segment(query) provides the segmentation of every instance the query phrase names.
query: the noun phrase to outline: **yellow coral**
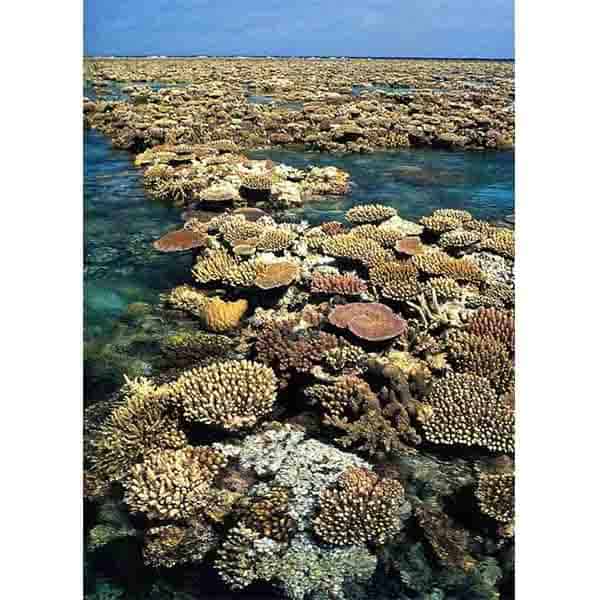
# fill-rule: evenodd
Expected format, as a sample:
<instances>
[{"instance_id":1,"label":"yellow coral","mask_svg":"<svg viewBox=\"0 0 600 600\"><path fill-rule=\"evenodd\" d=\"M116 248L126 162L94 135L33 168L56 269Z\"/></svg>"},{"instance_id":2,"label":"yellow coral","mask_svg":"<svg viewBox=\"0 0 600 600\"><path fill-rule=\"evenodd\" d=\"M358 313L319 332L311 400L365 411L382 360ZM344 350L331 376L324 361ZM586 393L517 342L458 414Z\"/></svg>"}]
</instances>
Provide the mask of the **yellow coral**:
<instances>
[{"instance_id":1,"label":"yellow coral","mask_svg":"<svg viewBox=\"0 0 600 600\"><path fill-rule=\"evenodd\" d=\"M217 297L208 301L204 307L202 314L203 321L207 329L214 332L224 332L229 331L237 327L248 309L248 300L242 299L232 302L223 301L222 299Z\"/></svg>"}]
</instances>

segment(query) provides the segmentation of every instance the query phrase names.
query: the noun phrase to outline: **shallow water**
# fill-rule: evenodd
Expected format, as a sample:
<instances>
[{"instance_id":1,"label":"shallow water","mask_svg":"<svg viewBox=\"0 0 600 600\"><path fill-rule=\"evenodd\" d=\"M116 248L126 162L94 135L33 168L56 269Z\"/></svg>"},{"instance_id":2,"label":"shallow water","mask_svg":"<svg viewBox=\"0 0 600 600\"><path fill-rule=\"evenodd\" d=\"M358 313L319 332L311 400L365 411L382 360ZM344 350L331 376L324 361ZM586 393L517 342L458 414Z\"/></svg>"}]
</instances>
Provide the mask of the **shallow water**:
<instances>
[{"instance_id":1,"label":"shallow water","mask_svg":"<svg viewBox=\"0 0 600 600\"><path fill-rule=\"evenodd\" d=\"M334 165L351 173L352 191L348 196L316 201L292 212L314 222L342 219L345 211L355 204L377 202L394 206L402 217L416 219L438 208L456 208L468 210L477 218L495 221L500 220L514 211L514 152L448 152L412 149L363 155L337 155L286 150L255 151L249 154L255 158L268 158L299 168Z\"/></svg>"},{"instance_id":2,"label":"shallow water","mask_svg":"<svg viewBox=\"0 0 600 600\"><path fill-rule=\"evenodd\" d=\"M114 319L121 315L129 303L139 301L154 302L160 292L179 283L189 275L191 257L160 254L152 248L152 242L169 230L177 228L181 223L179 211L148 199L144 192L139 169L135 168L129 152L113 149L106 138L94 131L85 131L84 138L84 305L85 338L90 339L108 331Z\"/></svg>"},{"instance_id":3,"label":"shallow water","mask_svg":"<svg viewBox=\"0 0 600 600\"><path fill-rule=\"evenodd\" d=\"M85 249L84 270L85 338L90 339L108 332L115 319L121 316L130 302L155 302L160 292L189 279L190 256L156 253L151 242L181 225L180 211L148 199L143 190L141 172L134 166L129 152L113 149L107 139L95 131L86 131L84 139L84 185ZM400 215L407 218L417 218L437 208L464 208L480 219L500 220L514 210L514 156L511 152L466 153L414 150L343 156L287 150L270 150L249 153L254 158L269 158L297 167L334 165L351 172L352 192L348 197L332 197L313 202L300 209L288 211L289 216L306 219L313 223L342 219L345 211L353 205L370 202L379 202L396 207Z\"/></svg>"}]
</instances>

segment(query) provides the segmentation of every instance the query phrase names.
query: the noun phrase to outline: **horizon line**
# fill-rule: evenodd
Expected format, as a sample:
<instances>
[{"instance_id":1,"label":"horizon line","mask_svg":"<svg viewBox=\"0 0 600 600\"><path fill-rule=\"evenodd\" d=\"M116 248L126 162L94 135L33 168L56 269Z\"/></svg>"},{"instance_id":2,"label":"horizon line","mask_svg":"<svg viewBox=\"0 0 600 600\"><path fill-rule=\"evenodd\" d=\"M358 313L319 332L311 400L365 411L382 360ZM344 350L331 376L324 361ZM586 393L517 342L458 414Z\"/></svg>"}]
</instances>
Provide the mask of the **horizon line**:
<instances>
[{"instance_id":1,"label":"horizon line","mask_svg":"<svg viewBox=\"0 0 600 600\"><path fill-rule=\"evenodd\" d=\"M182 58L186 59L219 58L276 59L285 59L289 58L306 59L348 59L397 60L460 60L467 61L471 60L476 61L515 61L515 57L477 57L457 56L435 57L413 56L387 56L383 55L379 56L323 55L263 55L241 54L188 54L176 55L142 54L138 55L128 54L83 54L84 59L112 59L116 58L123 59L131 58L148 59L163 59Z\"/></svg>"}]
</instances>

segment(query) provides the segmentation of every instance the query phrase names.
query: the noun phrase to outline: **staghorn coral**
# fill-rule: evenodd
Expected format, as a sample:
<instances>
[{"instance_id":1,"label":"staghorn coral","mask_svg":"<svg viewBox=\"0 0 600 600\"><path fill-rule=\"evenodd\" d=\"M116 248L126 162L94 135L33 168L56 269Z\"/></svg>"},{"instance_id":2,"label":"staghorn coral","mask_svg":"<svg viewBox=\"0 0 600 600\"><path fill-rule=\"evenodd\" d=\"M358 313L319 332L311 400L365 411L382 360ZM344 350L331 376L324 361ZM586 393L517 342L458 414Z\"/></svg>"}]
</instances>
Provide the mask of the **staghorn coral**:
<instances>
[{"instance_id":1,"label":"staghorn coral","mask_svg":"<svg viewBox=\"0 0 600 600\"><path fill-rule=\"evenodd\" d=\"M423 288L423 290L427 299L432 299L435 292L436 299L445 300L457 300L462 298L463 294L463 290L456 280L450 277L436 277L427 281Z\"/></svg>"},{"instance_id":2,"label":"staghorn coral","mask_svg":"<svg viewBox=\"0 0 600 600\"><path fill-rule=\"evenodd\" d=\"M260 224L247 220L243 215L234 215L230 217L219 226L219 231L223 237L223 239L233 246L246 241L257 238L264 229Z\"/></svg>"},{"instance_id":3,"label":"staghorn coral","mask_svg":"<svg viewBox=\"0 0 600 600\"><path fill-rule=\"evenodd\" d=\"M185 372L169 386L169 395L173 402L181 409L186 420L218 427L227 431L238 430L253 426L262 418L270 413L276 400L276 389L277 381L273 370L266 366L252 361L241 360L214 363L207 367L193 369Z\"/></svg>"},{"instance_id":4,"label":"staghorn coral","mask_svg":"<svg viewBox=\"0 0 600 600\"><path fill-rule=\"evenodd\" d=\"M407 330L407 323L402 317L394 313L388 306L378 303L363 303L356 302L338 306L330 312L328 318L330 323L339 328L347 328L358 338L368 341L386 341L405 334Z\"/></svg>"},{"instance_id":5,"label":"staghorn coral","mask_svg":"<svg viewBox=\"0 0 600 600\"><path fill-rule=\"evenodd\" d=\"M373 473L362 468L351 468L339 478L334 486L321 492L319 511L312 523L316 534L325 542L341 546L359 543L368 544L382 544L396 535L402 529L402 521L410 512L410 506L405 499L403 487L399 482L391 479L382 479Z\"/></svg>"},{"instance_id":6,"label":"staghorn coral","mask_svg":"<svg viewBox=\"0 0 600 600\"><path fill-rule=\"evenodd\" d=\"M203 284L212 282L221 281L230 269L235 268L238 264L235 258L228 254L227 250L220 249L216 250L208 250L206 254L198 259L192 270L192 277L198 282Z\"/></svg>"},{"instance_id":7,"label":"staghorn coral","mask_svg":"<svg viewBox=\"0 0 600 600\"><path fill-rule=\"evenodd\" d=\"M514 409L496 395L487 379L468 373L449 375L434 382L420 414L426 439L432 443L454 445L479 446L494 452L514 453Z\"/></svg>"},{"instance_id":8,"label":"staghorn coral","mask_svg":"<svg viewBox=\"0 0 600 600\"><path fill-rule=\"evenodd\" d=\"M183 448L163 450L149 454L142 463L133 466L127 479L123 482L125 490L125 501L133 512L143 513L150 519L184 519L191 518L201 511L212 482L217 473L224 467L227 461L221 452L209 447L195 447L187 446Z\"/></svg>"},{"instance_id":9,"label":"staghorn coral","mask_svg":"<svg viewBox=\"0 0 600 600\"><path fill-rule=\"evenodd\" d=\"M511 356L514 356L515 330L514 313L508 311L491 308L482 308L473 313L467 321L465 328L466 331L480 337L490 337L503 344Z\"/></svg>"},{"instance_id":10,"label":"staghorn coral","mask_svg":"<svg viewBox=\"0 0 600 600\"><path fill-rule=\"evenodd\" d=\"M429 275L434 275L445 276L456 280L477 283L485 281L485 275L474 262L467 258L456 259L443 252L434 252L415 256L411 260L418 270Z\"/></svg>"},{"instance_id":11,"label":"staghorn coral","mask_svg":"<svg viewBox=\"0 0 600 600\"><path fill-rule=\"evenodd\" d=\"M288 286L300 276L300 269L298 263L290 261L284 260L282 261L272 262L266 263L259 260L256 265L256 276L254 282L256 286L264 290L270 290L275 288Z\"/></svg>"},{"instance_id":12,"label":"staghorn coral","mask_svg":"<svg viewBox=\"0 0 600 600\"><path fill-rule=\"evenodd\" d=\"M204 308L209 299L204 293L188 285L183 285L173 288L164 298L166 303L175 308L188 312L193 315L201 317L204 312Z\"/></svg>"},{"instance_id":13,"label":"staghorn coral","mask_svg":"<svg viewBox=\"0 0 600 600\"><path fill-rule=\"evenodd\" d=\"M232 302L223 301L221 298L212 298L203 306L202 317L204 324L209 331L220 333L230 331L238 327L243 317L246 313L248 309L248 300L242 299Z\"/></svg>"},{"instance_id":14,"label":"staghorn coral","mask_svg":"<svg viewBox=\"0 0 600 600\"><path fill-rule=\"evenodd\" d=\"M467 211L452 209L440 209L433 212L431 216L421 218L420 224L430 231L436 234L443 234L450 231L462 228L464 225L472 220L472 216Z\"/></svg>"},{"instance_id":15,"label":"staghorn coral","mask_svg":"<svg viewBox=\"0 0 600 600\"><path fill-rule=\"evenodd\" d=\"M456 372L469 373L487 378L495 390L500 394L505 393L514 386L514 372L511 359L503 344L490 336L479 336L463 332L455 331L449 336L447 346L447 355Z\"/></svg>"},{"instance_id":16,"label":"staghorn coral","mask_svg":"<svg viewBox=\"0 0 600 600\"><path fill-rule=\"evenodd\" d=\"M402 231L396 229L386 228L369 224L360 225L352 229L352 235L369 239L376 241L385 248L392 248L405 237Z\"/></svg>"},{"instance_id":17,"label":"staghorn coral","mask_svg":"<svg viewBox=\"0 0 600 600\"><path fill-rule=\"evenodd\" d=\"M477 478L477 486L475 492L481 511L485 514L493 518L500 523L509 525L513 523L514 519L514 473L488 473L479 471Z\"/></svg>"},{"instance_id":18,"label":"staghorn coral","mask_svg":"<svg viewBox=\"0 0 600 600\"><path fill-rule=\"evenodd\" d=\"M439 246L444 249L450 248L451 249L457 249L466 248L480 241L482 235L477 232L470 230L454 230L442 234L438 241Z\"/></svg>"},{"instance_id":19,"label":"staghorn coral","mask_svg":"<svg viewBox=\"0 0 600 600\"><path fill-rule=\"evenodd\" d=\"M164 567L170 568L180 564L199 563L203 561L207 553L215 547L218 541L218 535L208 523L200 519L191 525L183 526L170 524L152 527L145 532L143 550L143 559L145 564L153 568Z\"/></svg>"},{"instance_id":20,"label":"staghorn coral","mask_svg":"<svg viewBox=\"0 0 600 600\"><path fill-rule=\"evenodd\" d=\"M193 362L197 362L210 358L216 358L224 356L233 349L234 345L233 341L227 337L222 335L216 335L195 331L182 331L168 336L161 341L161 351L171 363L178 365L187 365Z\"/></svg>"},{"instance_id":21,"label":"staghorn coral","mask_svg":"<svg viewBox=\"0 0 600 600\"><path fill-rule=\"evenodd\" d=\"M498 228L485 237L483 238L479 244L480 248L511 259L514 259L515 255L515 245L514 232L511 230L503 228Z\"/></svg>"},{"instance_id":22,"label":"staghorn coral","mask_svg":"<svg viewBox=\"0 0 600 600\"><path fill-rule=\"evenodd\" d=\"M258 241L257 248L260 250L270 252L281 252L290 246L296 238L296 234L292 231L278 227L269 227L263 229Z\"/></svg>"},{"instance_id":23,"label":"staghorn coral","mask_svg":"<svg viewBox=\"0 0 600 600\"><path fill-rule=\"evenodd\" d=\"M323 294L336 294L349 296L360 295L367 292L367 286L365 282L354 274L327 274L316 272L311 276L311 292Z\"/></svg>"},{"instance_id":24,"label":"staghorn coral","mask_svg":"<svg viewBox=\"0 0 600 600\"><path fill-rule=\"evenodd\" d=\"M368 266L373 266L379 263L384 262L393 258L391 254L382 247L378 242L365 238L361 238L350 233L326 238L320 242L322 252L326 254L334 257L357 261Z\"/></svg>"},{"instance_id":25,"label":"staghorn coral","mask_svg":"<svg viewBox=\"0 0 600 600\"><path fill-rule=\"evenodd\" d=\"M223 283L233 287L253 287L257 274L257 262L254 260L248 260L239 263L227 270L222 279ZM234 251L238 248L241 246L235 246Z\"/></svg>"},{"instance_id":26,"label":"staghorn coral","mask_svg":"<svg viewBox=\"0 0 600 600\"><path fill-rule=\"evenodd\" d=\"M121 390L124 400L116 405L99 427L96 435L91 442L91 452L92 472L109 481L123 479L127 474L131 466L140 461L155 449L175 449L183 447L187 442L185 435L179 429L177 419L169 413L165 405L165 389L157 386L150 380L142 377L132 380L126 379L126 383Z\"/></svg>"},{"instance_id":27,"label":"staghorn coral","mask_svg":"<svg viewBox=\"0 0 600 600\"><path fill-rule=\"evenodd\" d=\"M365 204L363 205L355 206L347 211L345 216L347 220L354 224L371 223L377 223L398 215L395 208L379 204Z\"/></svg>"},{"instance_id":28,"label":"staghorn coral","mask_svg":"<svg viewBox=\"0 0 600 600\"><path fill-rule=\"evenodd\" d=\"M385 262L369 269L369 279L381 292L384 297L395 300L408 300L417 296L421 290L421 285L418 280L416 267L410 262L405 262L393 261L391 262Z\"/></svg>"}]
</instances>

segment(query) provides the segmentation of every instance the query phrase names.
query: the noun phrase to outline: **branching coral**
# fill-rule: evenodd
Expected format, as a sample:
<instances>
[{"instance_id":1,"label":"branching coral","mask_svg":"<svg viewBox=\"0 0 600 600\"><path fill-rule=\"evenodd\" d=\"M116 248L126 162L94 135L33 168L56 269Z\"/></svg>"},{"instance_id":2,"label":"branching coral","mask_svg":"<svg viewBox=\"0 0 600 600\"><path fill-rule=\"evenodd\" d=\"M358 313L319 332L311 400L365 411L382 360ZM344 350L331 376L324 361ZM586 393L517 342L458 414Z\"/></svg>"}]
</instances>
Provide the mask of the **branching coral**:
<instances>
[{"instance_id":1,"label":"branching coral","mask_svg":"<svg viewBox=\"0 0 600 600\"><path fill-rule=\"evenodd\" d=\"M515 255L515 245L514 232L511 230L503 228L498 228L489 234L489 236L482 239L479 245L480 249L488 250L496 254L509 258L514 259Z\"/></svg>"},{"instance_id":2,"label":"branching coral","mask_svg":"<svg viewBox=\"0 0 600 600\"><path fill-rule=\"evenodd\" d=\"M152 381L145 378L130 380L126 379L126 383L122 389L124 400L113 409L100 427L92 443L91 454L94 472L110 480L120 480L126 476L131 466L140 461L152 451L158 449L175 449L184 446L187 440L183 432L179 430L177 419L171 415L165 405L165 389L155 386Z\"/></svg>"},{"instance_id":3,"label":"branching coral","mask_svg":"<svg viewBox=\"0 0 600 600\"><path fill-rule=\"evenodd\" d=\"M410 262L391 261L382 263L370 269L369 270L369 278L372 283L379 288L384 297L395 300L408 300L417 296L420 292L422 287L417 278L418 273L416 267Z\"/></svg>"},{"instance_id":4,"label":"branching coral","mask_svg":"<svg viewBox=\"0 0 600 600\"><path fill-rule=\"evenodd\" d=\"M410 506L405 499L403 487L398 481L380 478L372 472L359 468L352 468L345 472L337 481L333 488L324 490L320 496L319 514L313 519L313 526L316 533L325 542L337 545L352 545L357 543L382 544L397 534L402 529L402 521L410 512Z\"/></svg>"},{"instance_id":5,"label":"branching coral","mask_svg":"<svg viewBox=\"0 0 600 600\"><path fill-rule=\"evenodd\" d=\"M237 267L237 261L226 250L220 249L218 250L210 250L203 256L198 259L195 265L192 269L192 275L196 281L203 284L217 281L221 281L229 269Z\"/></svg>"},{"instance_id":6,"label":"branching coral","mask_svg":"<svg viewBox=\"0 0 600 600\"><path fill-rule=\"evenodd\" d=\"M377 223L398 215L395 208L379 204L365 204L363 205L355 206L346 212L346 216L347 220L354 224L369 223Z\"/></svg>"},{"instance_id":7,"label":"branching coral","mask_svg":"<svg viewBox=\"0 0 600 600\"><path fill-rule=\"evenodd\" d=\"M472 216L467 211L452 209L440 209L433 212L431 216L421 218L420 223L427 229L436 234L442 234L454 230L459 229L466 223L472 220Z\"/></svg>"},{"instance_id":8,"label":"branching coral","mask_svg":"<svg viewBox=\"0 0 600 600\"><path fill-rule=\"evenodd\" d=\"M263 537L267 537L280 542L288 542L296 529L296 523L289 513L289 490L282 487L272 487L265 493L255 497L247 497L242 499L236 507L236 511L239 515L239 523L258 533Z\"/></svg>"},{"instance_id":9,"label":"branching coral","mask_svg":"<svg viewBox=\"0 0 600 600\"><path fill-rule=\"evenodd\" d=\"M470 230L454 230L442 234L438 241L439 246L443 248L457 249L466 248L478 242L481 238L481 236L478 232Z\"/></svg>"},{"instance_id":10,"label":"branching coral","mask_svg":"<svg viewBox=\"0 0 600 600\"><path fill-rule=\"evenodd\" d=\"M180 407L186 420L219 427L227 431L236 430L254 426L259 420L270 413L275 402L277 381L273 370L266 366L255 362L243 360L214 363L207 367L194 369L185 372L173 383L169 386L169 395L176 406Z\"/></svg>"},{"instance_id":11,"label":"branching coral","mask_svg":"<svg viewBox=\"0 0 600 600\"><path fill-rule=\"evenodd\" d=\"M289 247L296 238L296 235L292 231L278 227L264 228L259 238L257 247L259 250L271 252L280 252Z\"/></svg>"},{"instance_id":12,"label":"branching coral","mask_svg":"<svg viewBox=\"0 0 600 600\"><path fill-rule=\"evenodd\" d=\"M478 265L468 258L455 259L444 252L432 252L415 256L411 260L418 270L429 275L445 276L460 281L479 283L486 280L485 275Z\"/></svg>"},{"instance_id":13,"label":"branching coral","mask_svg":"<svg viewBox=\"0 0 600 600\"><path fill-rule=\"evenodd\" d=\"M201 519L196 521L192 525L184 526L170 524L153 527L147 530L144 537L143 555L144 563L152 567L165 567L169 568L179 564L197 563L202 562L206 554L215 547L218 541L218 536L214 529L206 522Z\"/></svg>"},{"instance_id":14,"label":"branching coral","mask_svg":"<svg viewBox=\"0 0 600 600\"><path fill-rule=\"evenodd\" d=\"M255 345L258 361L274 366L284 379L288 379L295 373L308 373L321 359L323 352L336 348L340 343L336 336L322 332L311 331L301 332L295 332L293 323L289 321L269 322L259 333Z\"/></svg>"},{"instance_id":15,"label":"branching coral","mask_svg":"<svg viewBox=\"0 0 600 600\"><path fill-rule=\"evenodd\" d=\"M323 353L323 363L328 369L334 372L349 374L360 373L366 369L365 363L367 356L366 352L359 347L349 344L341 344L337 347Z\"/></svg>"},{"instance_id":16,"label":"branching coral","mask_svg":"<svg viewBox=\"0 0 600 600\"><path fill-rule=\"evenodd\" d=\"M188 519L202 511L203 503L214 477L226 465L226 459L219 451L208 447L194 447L189 446L174 450L163 450L149 454L142 463L133 466L129 476L124 482L126 502L134 512L144 513L149 519Z\"/></svg>"},{"instance_id":17,"label":"branching coral","mask_svg":"<svg viewBox=\"0 0 600 600\"><path fill-rule=\"evenodd\" d=\"M253 260L248 260L239 263L227 270L222 277L222 281L228 285L234 287L253 287L257 274L257 262ZM240 246L236 246L233 251L238 248Z\"/></svg>"},{"instance_id":18,"label":"branching coral","mask_svg":"<svg viewBox=\"0 0 600 600\"><path fill-rule=\"evenodd\" d=\"M236 526L230 530L221 546L217 551L217 557L214 561L214 565L222 580L231 590L239 590L245 588L257 578L255 552L253 548L254 544L261 536L252 529L242 526Z\"/></svg>"},{"instance_id":19,"label":"branching coral","mask_svg":"<svg viewBox=\"0 0 600 600\"><path fill-rule=\"evenodd\" d=\"M360 295L367 292L367 286L365 282L354 274L327 274L316 272L311 279L311 293L336 294L350 296Z\"/></svg>"},{"instance_id":20,"label":"branching coral","mask_svg":"<svg viewBox=\"0 0 600 600\"><path fill-rule=\"evenodd\" d=\"M196 316L201 317L204 312L204 308L209 299L204 293L188 285L181 285L172 289L164 298L167 303L175 308L188 312Z\"/></svg>"},{"instance_id":21,"label":"branching coral","mask_svg":"<svg viewBox=\"0 0 600 600\"><path fill-rule=\"evenodd\" d=\"M503 344L490 336L479 336L462 332L453 332L449 337L447 345L448 358L457 372L468 373L487 378L497 392L501 394L509 390L513 385L514 375L512 362L508 353Z\"/></svg>"},{"instance_id":22,"label":"branching coral","mask_svg":"<svg viewBox=\"0 0 600 600\"><path fill-rule=\"evenodd\" d=\"M468 320L466 324L466 331L475 335L482 337L489 336L503 344L512 356L514 354L515 332L515 328L514 313L493 308L482 308L475 312Z\"/></svg>"},{"instance_id":23,"label":"branching coral","mask_svg":"<svg viewBox=\"0 0 600 600\"><path fill-rule=\"evenodd\" d=\"M339 258L343 258L356 261L368 266L373 266L393 259L393 254L386 250L376 241L366 238L362 238L349 233L326 238L321 243L321 248L324 253Z\"/></svg>"},{"instance_id":24,"label":"branching coral","mask_svg":"<svg viewBox=\"0 0 600 600\"><path fill-rule=\"evenodd\" d=\"M429 441L438 444L479 446L495 452L514 453L514 409L496 395L487 379L467 373L463 374L451 374L434 382L421 414L425 436Z\"/></svg>"},{"instance_id":25,"label":"branching coral","mask_svg":"<svg viewBox=\"0 0 600 600\"><path fill-rule=\"evenodd\" d=\"M385 248L393 248L395 244L404 238L405 236L402 231L396 229L380 227L370 224L360 225L352 229L352 234L356 236L373 240L379 243Z\"/></svg>"}]
</instances>

